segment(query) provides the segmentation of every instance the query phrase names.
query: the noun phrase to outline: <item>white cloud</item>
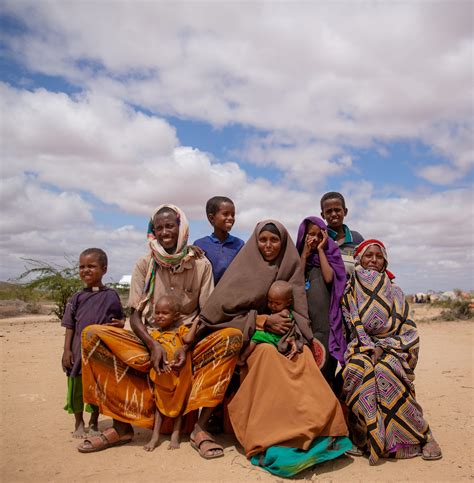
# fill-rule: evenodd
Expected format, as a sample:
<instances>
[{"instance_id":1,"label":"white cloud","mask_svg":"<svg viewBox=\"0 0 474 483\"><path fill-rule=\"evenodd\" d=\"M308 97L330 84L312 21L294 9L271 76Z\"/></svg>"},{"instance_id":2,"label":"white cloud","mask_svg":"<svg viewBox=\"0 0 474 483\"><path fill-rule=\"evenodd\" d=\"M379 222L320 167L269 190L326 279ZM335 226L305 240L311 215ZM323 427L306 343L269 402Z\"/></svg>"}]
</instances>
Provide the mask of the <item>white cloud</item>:
<instances>
[{"instance_id":1,"label":"white cloud","mask_svg":"<svg viewBox=\"0 0 474 483\"><path fill-rule=\"evenodd\" d=\"M472 153L459 152L459 141L474 136L471 122L473 90L472 59L472 6L469 1L443 2L344 3L312 2L220 4L203 2L186 3L106 2L69 3L51 2L32 3L7 1L7 9L22 18L31 30L28 34L10 40L10 45L32 68L46 73L63 75L95 92L118 97L163 113L204 120L218 126L230 123L239 123L295 139L316 139L318 143L276 149L274 163L295 178L313 161L313 174L338 172L338 160L318 156L318 150L330 145L339 153L341 148L367 146L375 140L421 139L442 152L458 174L444 178L445 184L461 177L472 167ZM418 174L432 182L443 182L443 176L429 169ZM449 129L454 124L465 126L466 134ZM440 144L440 139L447 136L451 140Z\"/></svg>"},{"instance_id":2,"label":"white cloud","mask_svg":"<svg viewBox=\"0 0 474 483\"><path fill-rule=\"evenodd\" d=\"M69 227L92 222L91 206L82 199L78 194L65 192L55 193L49 190L41 188L36 182L25 177L18 176L16 177L2 179L0 183L0 200L2 207L2 216L0 220L0 233L5 234L18 234L26 231L47 231L56 229L58 226Z\"/></svg>"},{"instance_id":3,"label":"white cloud","mask_svg":"<svg viewBox=\"0 0 474 483\"><path fill-rule=\"evenodd\" d=\"M95 223L90 195L127 213L147 217L158 203L173 201L184 209L191 220L202 220L205 200L216 193L229 195L237 201L239 231L249 233L259 219L274 217L284 222L294 236L299 220L310 214L319 214L319 191L328 177L353 169L355 179L362 178L350 155L352 149L406 139L419 139L444 161L423 163L417 175L436 184L455 184L472 170L472 19L470 2L366 3L293 2L285 3L16 2L6 1L3 8L26 21L29 30L23 35L6 38L9 48L32 69L50 75L61 75L85 90L73 97L40 89L29 91L0 85L2 104L2 170L3 182L2 273L13 273L21 255L60 260L63 254L76 256L85 246L102 245L109 253L116 278L128 272L145 247L145 235L131 227L112 229ZM404 289L472 287L472 191L453 188L440 192L381 194L384 188L360 179L343 187L350 208L348 224L365 235L381 237L388 244L394 267ZM250 139L239 154L258 166L281 170L279 180L251 179L238 164L215 159L192 147L180 145L175 130L165 119L135 111L130 103L158 113L203 120L217 126L235 123L254 128L262 134Z\"/></svg>"},{"instance_id":4,"label":"white cloud","mask_svg":"<svg viewBox=\"0 0 474 483\"><path fill-rule=\"evenodd\" d=\"M474 258L473 246L474 242L473 223L474 216L473 187L430 193L405 193L387 198L381 198L374 193L374 188L369 182L346 185L344 191L347 195L349 211L348 224L367 238L379 238L386 244L391 260L390 264L403 288L412 292L420 288L447 289L457 286L473 289L474 285L472 273Z\"/></svg>"},{"instance_id":5,"label":"white cloud","mask_svg":"<svg viewBox=\"0 0 474 483\"><path fill-rule=\"evenodd\" d=\"M123 274L131 273L131 269L138 258L146 252L145 235L131 227L122 227L118 229L110 229L102 226L78 224L73 228L68 228L58 225L55 229L47 231L28 230L26 226L24 232L13 236L2 235L0 243L0 279L16 278L28 265L26 259L39 260L63 266L67 266L68 262L77 260L80 252L89 247L100 247L106 251L109 261L109 269L105 281L118 281Z\"/></svg>"}]
</instances>

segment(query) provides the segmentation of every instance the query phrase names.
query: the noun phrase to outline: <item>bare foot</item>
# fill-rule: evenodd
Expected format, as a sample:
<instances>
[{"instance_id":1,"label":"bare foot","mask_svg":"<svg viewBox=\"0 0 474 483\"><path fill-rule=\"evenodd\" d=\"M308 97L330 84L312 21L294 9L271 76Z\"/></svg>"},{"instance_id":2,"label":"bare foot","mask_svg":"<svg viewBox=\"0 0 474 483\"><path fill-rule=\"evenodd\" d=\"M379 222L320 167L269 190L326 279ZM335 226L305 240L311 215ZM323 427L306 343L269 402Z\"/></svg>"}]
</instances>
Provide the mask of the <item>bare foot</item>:
<instances>
[{"instance_id":1,"label":"bare foot","mask_svg":"<svg viewBox=\"0 0 474 483\"><path fill-rule=\"evenodd\" d=\"M168 450L172 450L179 449L180 445L179 437L179 433L177 436L173 435L171 437L170 442L168 448Z\"/></svg>"},{"instance_id":2,"label":"bare foot","mask_svg":"<svg viewBox=\"0 0 474 483\"><path fill-rule=\"evenodd\" d=\"M87 434L87 436L98 436L102 433L98 430L98 426L96 425L94 426L88 426L90 427L86 428Z\"/></svg>"},{"instance_id":3,"label":"bare foot","mask_svg":"<svg viewBox=\"0 0 474 483\"><path fill-rule=\"evenodd\" d=\"M144 446L144 450L150 452L154 450L158 445L159 438L151 438L151 440Z\"/></svg>"},{"instance_id":4,"label":"bare foot","mask_svg":"<svg viewBox=\"0 0 474 483\"><path fill-rule=\"evenodd\" d=\"M82 421L76 423L75 430L72 434L72 437L75 438L83 438L86 434L85 428L84 421Z\"/></svg>"}]
</instances>

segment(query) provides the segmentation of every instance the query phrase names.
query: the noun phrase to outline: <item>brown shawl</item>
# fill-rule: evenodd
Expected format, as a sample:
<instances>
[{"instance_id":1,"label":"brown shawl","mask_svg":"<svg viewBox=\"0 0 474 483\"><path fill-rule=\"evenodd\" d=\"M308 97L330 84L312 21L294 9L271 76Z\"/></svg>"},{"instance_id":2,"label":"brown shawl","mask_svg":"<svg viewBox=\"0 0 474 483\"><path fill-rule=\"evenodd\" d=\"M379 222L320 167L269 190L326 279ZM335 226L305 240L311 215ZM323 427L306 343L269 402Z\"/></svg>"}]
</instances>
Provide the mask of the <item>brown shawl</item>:
<instances>
[{"instance_id":1,"label":"brown shawl","mask_svg":"<svg viewBox=\"0 0 474 483\"><path fill-rule=\"evenodd\" d=\"M309 323L307 301L304 284L304 276L300 264L300 258L295 246L285 227L277 221L271 220L266 220L258 223L252 235L231 263L201 311L202 323L200 333L202 335L210 330L216 330L230 327L241 329L246 345L255 330L255 323L257 314L268 313L267 304L267 293L272 283L277 280L289 281L293 288L293 313L295 321L295 328L290 331L298 338L300 350L303 343L308 343L313 337ZM281 243L281 250L276 260L269 263L264 260L258 248L257 241L262 228L269 223L274 224L280 233Z\"/></svg>"}]
</instances>

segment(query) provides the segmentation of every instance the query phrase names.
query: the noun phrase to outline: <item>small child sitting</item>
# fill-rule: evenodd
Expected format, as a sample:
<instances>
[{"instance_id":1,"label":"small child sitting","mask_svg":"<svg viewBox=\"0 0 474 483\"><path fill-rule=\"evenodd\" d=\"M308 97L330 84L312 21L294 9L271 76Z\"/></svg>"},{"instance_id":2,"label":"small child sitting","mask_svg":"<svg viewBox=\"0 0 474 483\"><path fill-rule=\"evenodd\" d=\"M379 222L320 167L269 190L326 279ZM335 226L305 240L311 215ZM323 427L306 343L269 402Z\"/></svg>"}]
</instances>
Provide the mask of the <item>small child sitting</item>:
<instances>
[{"instance_id":1,"label":"small child sitting","mask_svg":"<svg viewBox=\"0 0 474 483\"><path fill-rule=\"evenodd\" d=\"M156 407L154 427L150 441L143 447L147 451L153 451L158 444L163 415L174 419L173 429L168 449L177 449L180 445L180 432L183 410L190 392L192 380L192 370L190 353L186 352L185 357L180 360L176 360L176 352L193 343L196 335L199 318L195 318L190 328L181 322L181 308L178 299L171 295L165 295L158 300L155 306L154 322L150 334L152 338L158 341L166 352L167 358L164 371L158 374L152 367L149 376L154 384L154 395Z\"/></svg>"},{"instance_id":2,"label":"small child sitting","mask_svg":"<svg viewBox=\"0 0 474 483\"><path fill-rule=\"evenodd\" d=\"M343 195L337 192L328 192L322 196L320 203L321 207L321 216L327 222L329 236L338 244L344 263L347 275L350 276L354 270L354 259L353 254L355 249L364 239L361 234L356 231L350 230L348 226L343 222L348 213Z\"/></svg>"},{"instance_id":3,"label":"small child sitting","mask_svg":"<svg viewBox=\"0 0 474 483\"><path fill-rule=\"evenodd\" d=\"M267 300L268 308L272 314L278 313L293 320L291 309L293 298L292 287L289 282L279 280L272 283L267 295ZM257 344L262 343L268 343L278 347L278 345L283 336L275 334L262 330L257 329L253 335L247 347L240 356L237 364L241 366L245 365L247 359L254 350ZM286 340L289 345L289 350L285 355L288 359L292 359L296 355L297 351L296 341L291 336Z\"/></svg>"},{"instance_id":4,"label":"small child sitting","mask_svg":"<svg viewBox=\"0 0 474 483\"><path fill-rule=\"evenodd\" d=\"M207 201L206 206L206 211L207 217L214 230L212 234L195 241L194 245L202 249L212 265L214 281L214 285L217 285L223 274L244 244L243 240L229 234L235 222L235 207L233 202L230 198L222 196L215 196Z\"/></svg>"},{"instance_id":5,"label":"small child sitting","mask_svg":"<svg viewBox=\"0 0 474 483\"><path fill-rule=\"evenodd\" d=\"M75 429L72 437L79 438L84 437L86 430L83 415L84 408L81 369L81 335L84 328L90 325L97 324L109 325L124 328L124 316L119 296L116 291L103 285L102 279L107 271L108 262L106 253L98 248L88 248L81 253L79 259L79 276L86 286L83 290L74 294L68 302L60 325L66 328L62 364L63 370L67 373L68 389L65 410L75 415ZM90 435L98 432L98 419L99 413L96 407L86 405L86 411L91 413L88 431Z\"/></svg>"}]
</instances>

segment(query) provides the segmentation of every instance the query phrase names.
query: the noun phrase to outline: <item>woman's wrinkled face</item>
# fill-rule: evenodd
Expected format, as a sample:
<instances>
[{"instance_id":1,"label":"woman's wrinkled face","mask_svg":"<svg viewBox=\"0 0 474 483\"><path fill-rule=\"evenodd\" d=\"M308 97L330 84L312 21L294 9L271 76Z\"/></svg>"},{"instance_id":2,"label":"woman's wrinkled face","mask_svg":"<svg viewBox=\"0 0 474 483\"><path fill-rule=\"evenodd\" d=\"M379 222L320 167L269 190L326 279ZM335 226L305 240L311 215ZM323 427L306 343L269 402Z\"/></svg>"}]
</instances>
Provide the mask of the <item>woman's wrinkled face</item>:
<instances>
[{"instance_id":1,"label":"woman's wrinkled face","mask_svg":"<svg viewBox=\"0 0 474 483\"><path fill-rule=\"evenodd\" d=\"M374 270L379 272L383 272L382 271L385 265L385 259L382 252L381 248L377 245L370 245L364 253L361 258L361 264L364 269L370 270Z\"/></svg>"},{"instance_id":2,"label":"woman's wrinkled face","mask_svg":"<svg viewBox=\"0 0 474 483\"><path fill-rule=\"evenodd\" d=\"M275 234L268 231L262 231L259 235L257 240L258 248L261 254L265 261L270 262L274 261L278 256L281 250L281 240L279 236Z\"/></svg>"},{"instance_id":3,"label":"woman's wrinkled face","mask_svg":"<svg viewBox=\"0 0 474 483\"><path fill-rule=\"evenodd\" d=\"M177 244L179 232L179 225L176 213L172 212L165 212L154 216L153 222L153 228L155 236L160 244L168 253L172 253L175 251Z\"/></svg>"}]
</instances>

